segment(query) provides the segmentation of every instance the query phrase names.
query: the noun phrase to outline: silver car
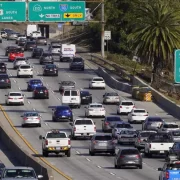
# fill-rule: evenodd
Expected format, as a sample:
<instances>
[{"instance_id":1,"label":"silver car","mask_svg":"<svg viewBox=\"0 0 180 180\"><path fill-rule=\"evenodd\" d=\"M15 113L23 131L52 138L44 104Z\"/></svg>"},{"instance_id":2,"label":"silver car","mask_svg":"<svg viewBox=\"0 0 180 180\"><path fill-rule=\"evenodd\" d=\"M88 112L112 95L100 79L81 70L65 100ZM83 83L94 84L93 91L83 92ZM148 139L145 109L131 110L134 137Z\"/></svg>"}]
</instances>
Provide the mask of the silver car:
<instances>
[{"instance_id":1,"label":"silver car","mask_svg":"<svg viewBox=\"0 0 180 180\"><path fill-rule=\"evenodd\" d=\"M105 93L103 96L103 103L105 104L109 104L107 103L111 104L115 104L113 103L117 104L121 101L120 100L118 93L114 92L107 92L109 93Z\"/></svg>"},{"instance_id":2,"label":"silver car","mask_svg":"<svg viewBox=\"0 0 180 180\"><path fill-rule=\"evenodd\" d=\"M92 157L95 153L110 153L112 155L116 154L115 153L115 144L114 140L111 135L101 134L97 134L93 136L90 143L89 149L89 153Z\"/></svg>"},{"instance_id":3,"label":"silver car","mask_svg":"<svg viewBox=\"0 0 180 180\"><path fill-rule=\"evenodd\" d=\"M34 126L41 127L41 116L37 113L39 112L32 111L34 112L26 112L21 116L22 118L22 127L33 125Z\"/></svg>"},{"instance_id":4,"label":"silver car","mask_svg":"<svg viewBox=\"0 0 180 180\"><path fill-rule=\"evenodd\" d=\"M37 180L43 178L43 177L44 176L40 175L37 176L33 168L29 167L24 167L18 166L20 167L15 166L17 167L8 167L4 168L0 176L0 179L10 180L15 179L28 180L32 179L30 180Z\"/></svg>"},{"instance_id":5,"label":"silver car","mask_svg":"<svg viewBox=\"0 0 180 180\"><path fill-rule=\"evenodd\" d=\"M180 142L180 130L175 130L177 131L171 131L170 133L172 136L174 142Z\"/></svg>"}]
</instances>

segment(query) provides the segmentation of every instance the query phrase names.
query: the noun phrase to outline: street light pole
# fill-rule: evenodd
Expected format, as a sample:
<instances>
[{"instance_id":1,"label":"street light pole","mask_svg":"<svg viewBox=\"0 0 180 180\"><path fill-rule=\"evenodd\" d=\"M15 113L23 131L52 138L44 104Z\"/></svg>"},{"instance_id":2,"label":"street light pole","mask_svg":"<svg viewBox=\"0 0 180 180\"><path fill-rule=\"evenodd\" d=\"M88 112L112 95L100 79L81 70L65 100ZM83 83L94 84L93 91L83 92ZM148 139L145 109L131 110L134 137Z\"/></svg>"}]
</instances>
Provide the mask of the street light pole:
<instances>
[{"instance_id":1,"label":"street light pole","mask_svg":"<svg viewBox=\"0 0 180 180\"><path fill-rule=\"evenodd\" d=\"M105 19L104 15L105 17L104 12L104 0L102 0L101 9L101 27L102 25L101 30L101 54L104 59L104 31L105 23Z\"/></svg>"}]
</instances>

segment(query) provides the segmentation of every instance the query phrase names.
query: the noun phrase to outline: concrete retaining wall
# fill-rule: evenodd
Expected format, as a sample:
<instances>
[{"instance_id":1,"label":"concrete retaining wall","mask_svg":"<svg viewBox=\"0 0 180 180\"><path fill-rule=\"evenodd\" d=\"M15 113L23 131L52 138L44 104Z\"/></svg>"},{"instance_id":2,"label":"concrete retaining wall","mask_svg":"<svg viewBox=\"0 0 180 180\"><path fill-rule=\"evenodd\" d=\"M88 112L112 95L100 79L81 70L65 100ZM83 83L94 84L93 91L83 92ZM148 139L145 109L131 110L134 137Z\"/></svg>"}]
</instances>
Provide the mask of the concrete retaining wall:
<instances>
[{"instance_id":1,"label":"concrete retaining wall","mask_svg":"<svg viewBox=\"0 0 180 180\"><path fill-rule=\"evenodd\" d=\"M0 139L8 149L11 149L14 153L15 156L22 166L26 166L33 167L35 170L37 175L43 175L43 180L54 180L53 175L51 169L47 167L41 162L30 154L20 146L12 136L11 138L10 132L6 132L6 131L2 124L0 124Z\"/></svg>"}]
</instances>

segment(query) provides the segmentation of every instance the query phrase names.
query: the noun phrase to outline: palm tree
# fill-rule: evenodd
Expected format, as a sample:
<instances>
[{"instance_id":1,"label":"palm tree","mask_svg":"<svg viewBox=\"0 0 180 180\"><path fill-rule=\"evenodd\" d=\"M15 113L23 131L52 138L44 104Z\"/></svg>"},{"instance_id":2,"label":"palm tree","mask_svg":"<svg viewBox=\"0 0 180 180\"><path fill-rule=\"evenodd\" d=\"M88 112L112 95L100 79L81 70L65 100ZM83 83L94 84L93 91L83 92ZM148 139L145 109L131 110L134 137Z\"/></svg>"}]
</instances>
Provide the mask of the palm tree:
<instances>
[{"instance_id":1,"label":"palm tree","mask_svg":"<svg viewBox=\"0 0 180 180\"><path fill-rule=\"evenodd\" d=\"M162 67L165 61L166 63L171 60L172 54L174 50L180 48L180 10L172 7L168 1L164 2L164 1L157 0L156 3L148 3L143 5L135 10L135 24L133 32L129 35L128 40L132 43L132 47L136 50L138 56L140 57L144 56L148 58L148 63L152 63L153 67L152 76L152 83L154 78L153 79L155 73L158 74L159 67Z\"/></svg>"}]
</instances>

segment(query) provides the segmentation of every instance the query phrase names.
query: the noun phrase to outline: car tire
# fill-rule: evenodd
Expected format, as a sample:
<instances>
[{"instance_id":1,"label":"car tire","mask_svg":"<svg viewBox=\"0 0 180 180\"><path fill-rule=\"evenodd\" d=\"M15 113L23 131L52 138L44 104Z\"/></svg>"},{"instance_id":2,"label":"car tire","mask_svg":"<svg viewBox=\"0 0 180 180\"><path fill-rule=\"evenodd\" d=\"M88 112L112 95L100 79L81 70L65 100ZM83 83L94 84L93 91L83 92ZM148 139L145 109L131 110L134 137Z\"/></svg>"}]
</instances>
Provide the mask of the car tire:
<instances>
[{"instance_id":1,"label":"car tire","mask_svg":"<svg viewBox=\"0 0 180 180\"><path fill-rule=\"evenodd\" d=\"M38 127L41 127L41 124L39 124Z\"/></svg>"},{"instance_id":2,"label":"car tire","mask_svg":"<svg viewBox=\"0 0 180 180\"><path fill-rule=\"evenodd\" d=\"M22 128L26 127L24 126L26 125L22 124Z\"/></svg>"},{"instance_id":3,"label":"car tire","mask_svg":"<svg viewBox=\"0 0 180 180\"><path fill-rule=\"evenodd\" d=\"M11 89L11 86L9 86L8 89Z\"/></svg>"},{"instance_id":4,"label":"car tire","mask_svg":"<svg viewBox=\"0 0 180 180\"><path fill-rule=\"evenodd\" d=\"M57 76L58 76L58 74L54 75Z\"/></svg>"},{"instance_id":5,"label":"car tire","mask_svg":"<svg viewBox=\"0 0 180 180\"><path fill-rule=\"evenodd\" d=\"M71 122L73 122L73 115L70 119Z\"/></svg>"},{"instance_id":6,"label":"car tire","mask_svg":"<svg viewBox=\"0 0 180 180\"><path fill-rule=\"evenodd\" d=\"M89 155L94 156L94 152L93 152L89 150Z\"/></svg>"},{"instance_id":7,"label":"car tire","mask_svg":"<svg viewBox=\"0 0 180 180\"><path fill-rule=\"evenodd\" d=\"M67 157L70 157L71 155L71 150L69 149L66 153Z\"/></svg>"},{"instance_id":8,"label":"car tire","mask_svg":"<svg viewBox=\"0 0 180 180\"><path fill-rule=\"evenodd\" d=\"M114 168L117 169L118 169L118 167L115 163L114 165Z\"/></svg>"},{"instance_id":9,"label":"car tire","mask_svg":"<svg viewBox=\"0 0 180 180\"><path fill-rule=\"evenodd\" d=\"M48 157L48 152L44 151L43 150L43 155L44 157Z\"/></svg>"},{"instance_id":10,"label":"car tire","mask_svg":"<svg viewBox=\"0 0 180 180\"><path fill-rule=\"evenodd\" d=\"M114 150L113 152L109 153L113 156L116 154Z\"/></svg>"},{"instance_id":11,"label":"car tire","mask_svg":"<svg viewBox=\"0 0 180 180\"><path fill-rule=\"evenodd\" d=\"M49 99L49 95L48 97L45 98L48 99Z\"/></svg>"},{"instance_id":12,"label":"car tire","mask_svg":"<svg viewBox=\"0 0 180 180\"><path fill-rule=\"evenodd\" d=\"M81 106L81 105L76 106L78 107L79 110Z\"/></svg>"},{"instance_id":13,"label":"car tire","mask_svg":"<svg viewBox=\"0 0 180 180\"><path fill-rule=\"evenodd\" d=\"M29 76L32 78L33 78L33 75Z\"/></svg>"},{"instance_id":14,"label":"car tire","mask_svg":"<svg viewBox=\"0 0 180 180\"><path fill-rule=\"evenodd\" d=\"M80 69L83 71L84 71L84 68Z\"/></svg>"},{"instance_id":15,"label":"car tire","mask_svg":"<svg viewBox=\"0 0 180 180\"><path fill-rule=\"evenodd\" d=\"M52 121L55 122L55 118L53 117L52 116Z\"/></svg>"},{"instance_id":16,"label":"car tire","mask_svg":"<svg viewBox=\"0 0 180 180\"><path fill-rule=\"evenodd\" d=\"M142 164L137 167L140 169L142 169L143 168Z\"/></svg>"}]
</instances>

